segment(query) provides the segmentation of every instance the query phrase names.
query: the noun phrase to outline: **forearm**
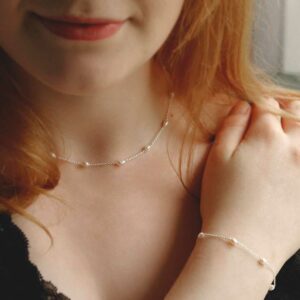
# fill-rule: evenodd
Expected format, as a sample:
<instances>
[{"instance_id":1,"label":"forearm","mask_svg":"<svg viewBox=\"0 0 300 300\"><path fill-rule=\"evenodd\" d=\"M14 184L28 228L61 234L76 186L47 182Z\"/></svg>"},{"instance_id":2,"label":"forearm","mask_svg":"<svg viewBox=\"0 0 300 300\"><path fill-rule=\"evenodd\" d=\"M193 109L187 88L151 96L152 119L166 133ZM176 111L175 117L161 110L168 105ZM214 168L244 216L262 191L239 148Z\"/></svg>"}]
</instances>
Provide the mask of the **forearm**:
<instances>
[{"instance_id":1,"label":"forearm","mask_svg":"<svg viewBox=\"0 0 300 300\"><path fill-rule=\"evenodd\" d=\"M273 278L271 271L266 268L259 265L252 256L235 246L234 248L230 247L224 241L217 239L208 238L204 239L198 239L192 253L178 278L165 298L165 300L199 300L203 299L216 300L225 299L262 300L267 293ZM276 259L270 263L274 268L274 270L277 274L285 261ZM261 255L267 254L267 246L265 249L266 253L261 253L265 247L259 246L257 254ZM251 248L256 252L253 246Z\"/></svg>"}]
</instances>

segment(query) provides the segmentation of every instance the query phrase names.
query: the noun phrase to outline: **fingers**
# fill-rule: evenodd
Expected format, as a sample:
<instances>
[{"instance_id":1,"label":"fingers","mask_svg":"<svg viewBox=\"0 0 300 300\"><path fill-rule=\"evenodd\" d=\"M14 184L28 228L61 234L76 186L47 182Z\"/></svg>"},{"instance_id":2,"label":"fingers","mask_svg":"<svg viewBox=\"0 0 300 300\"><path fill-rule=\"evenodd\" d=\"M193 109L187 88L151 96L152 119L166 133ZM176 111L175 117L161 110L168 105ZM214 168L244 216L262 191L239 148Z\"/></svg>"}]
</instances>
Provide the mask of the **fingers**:
<instances>
[{"instance_id":1,"label":"fingers","mask_svg":"<svg viewBox=\"0 0 300 300\"><path fill-rule=\"evenodd\" d=\"M214 148L216 153L222 153L222 157L226 159L230 158L232 154L235 150L243 138L244 133L246 132L251 110L251 106L248 102L244 101L238 101L228 115L223 121L220 129L216 136L214 143Z\"/></svg>"},{"instance_id":2,"label":"fingers","mask_svg":"<svg viewBox=\"0 0 300 300\"><path fill-rule=\"evenodd\" d=\"M299 140L300 136L300 122L286 118L282 118L282 126L285 133L291 135L297 134ZM285 110L294 114L300 117L300 101L294 100L295 101L291 101L281 102L281 107Z\"/></svg>"},{"instance_id":3,"label":"fingers","mask_svg":"<svg viewBox=\"0 0 300 300\"><path fill-rule=\"evenodd\" d=\"M283 130L281 122L281 116L276 115L264 108L258 106L258 105L254 104L252 108L251 118L248 132L246 133L245 140L251 137L255 137L257 139L263 139L269 141L274 138L274 134L279 133L283 133ZM275 110L280 108L280 104L273 98L266 98L265 104L271 109Z\"/></svg>"},{"instance_id":4,"label":"fingers","mask_svg":"<svg viewBox=\"0 0 300 300\"><path fill-rule=\"evenodd\" d=\"M267 108L263 108L255 104L251 105L245 101L238 101L229 114L222 123L218 133L217 133L214 144L215 153L219 156L225 159L229 159L234 153L239 144L244 140L246 142L251 139L260 140L269 143L273 143L279 136L286 136L284 133L291 135L297 135L296 141L300 141L300 121L294 121L275 114L271 111L276 111L282 106L288 111L292 112L300 117L300 101L293 101L289 103L279 103L275 98L267 98L266 101Z\"/></svg>"}]
</instances>

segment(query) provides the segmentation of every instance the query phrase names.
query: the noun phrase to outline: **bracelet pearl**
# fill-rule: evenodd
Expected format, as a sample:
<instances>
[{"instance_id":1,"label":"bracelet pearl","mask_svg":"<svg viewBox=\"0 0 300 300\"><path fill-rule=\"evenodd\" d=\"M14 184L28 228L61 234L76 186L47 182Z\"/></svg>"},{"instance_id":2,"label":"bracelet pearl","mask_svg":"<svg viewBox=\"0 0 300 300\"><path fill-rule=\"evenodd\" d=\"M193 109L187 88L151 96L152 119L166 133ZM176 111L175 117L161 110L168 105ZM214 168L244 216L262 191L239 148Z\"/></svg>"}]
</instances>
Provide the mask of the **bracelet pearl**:
<instances>
[{"instance_id":1,"label":"bracelet pearl","mask_svg":"<svg viewBox=\"0 0 300 300\"><path fill-rule=\"evenodd\" d=\"M198 234L198 238L203 238L208 237L217 238L223 240L232 246L238 246L242 249L244 250L257 260L257 262L260 266L264 266L269 269L272 273L273 277L273 280L269 288L269 291L273 291L275 289L276 283L276 274L275 272L269 263L266 258L262 257L259 256L243 244L233 237L227 237L220 235L213 234L201 232Z\"/></svg>"}]
</instances>

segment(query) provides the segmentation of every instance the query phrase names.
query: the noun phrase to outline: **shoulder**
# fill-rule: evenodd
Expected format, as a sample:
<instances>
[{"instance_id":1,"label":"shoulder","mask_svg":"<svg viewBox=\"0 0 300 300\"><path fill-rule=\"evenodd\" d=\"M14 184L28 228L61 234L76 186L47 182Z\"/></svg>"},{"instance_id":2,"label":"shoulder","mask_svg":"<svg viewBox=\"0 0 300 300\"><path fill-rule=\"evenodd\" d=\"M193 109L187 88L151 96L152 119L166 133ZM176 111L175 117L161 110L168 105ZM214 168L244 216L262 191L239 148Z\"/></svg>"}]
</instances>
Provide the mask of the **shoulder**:
<instances>
[{"instance_id":1,"label":"shoulder","mask_svg":"<svg viewBox=\"0 0 300 300\"><path fill-rule=\"evenodd\" d=\"M200 197L201 181L207 157L211 144L210 139L206 137L200 129L199 125L193 134L193 130L187 131L188 127L193 123L191 119L190 113L184 105L184 100L180 99L178 102L174 101L171 108L171 118L170 122L171 126L168 139L168 147L170 154L172 160L177 167L177 173L179 173L179 163L181 158L182 170L181 174L183 178L198 198ZM229 112L237 100L229 97L225 94L218 94L213 97L204 100L202 108L198 117L199 120L205 127L213 136L218 127ZM181 147L184 142L185 144L184 148Z\"/></svg>"}]
</instances>

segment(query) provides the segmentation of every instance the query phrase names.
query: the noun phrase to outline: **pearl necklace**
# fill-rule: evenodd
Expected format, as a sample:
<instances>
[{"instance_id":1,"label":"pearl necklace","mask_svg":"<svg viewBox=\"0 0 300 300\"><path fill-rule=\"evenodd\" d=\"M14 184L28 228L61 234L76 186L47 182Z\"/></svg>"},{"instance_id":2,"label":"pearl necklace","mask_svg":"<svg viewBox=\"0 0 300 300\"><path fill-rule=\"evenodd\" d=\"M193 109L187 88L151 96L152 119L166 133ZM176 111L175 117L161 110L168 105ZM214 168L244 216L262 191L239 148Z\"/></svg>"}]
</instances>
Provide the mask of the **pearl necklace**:
<instances>
[{"instance_id":1,"label":"pearl necklace","mask_svg":"<svg viewBox=\"0 0 300 300\"><path fill-rule=\"evenodd\" d=\"M164 119L161 124L161 126L157 133L155 134L154 138L139 151L138 152L123 159L106 162L98 162L94 163L87 161L77 161L71 160L61 156L59 156L55 153L54 152L50 152L51 157L55 158L55 159L67 162L73 164L77 167L81 168L90 167L98 167L111 165L120 167L121 166L122 166L128 162L139 157L144 154L150 151L153 146L162 132L164 128L168 126L169 122L168 117L170 104L171 100L175 97L175 93L171 92L169 96L169 99L167 112Z\"/></svg>"}]
</instances>

